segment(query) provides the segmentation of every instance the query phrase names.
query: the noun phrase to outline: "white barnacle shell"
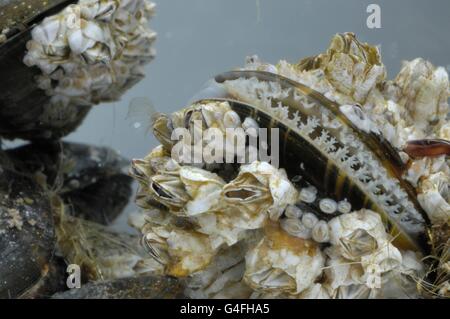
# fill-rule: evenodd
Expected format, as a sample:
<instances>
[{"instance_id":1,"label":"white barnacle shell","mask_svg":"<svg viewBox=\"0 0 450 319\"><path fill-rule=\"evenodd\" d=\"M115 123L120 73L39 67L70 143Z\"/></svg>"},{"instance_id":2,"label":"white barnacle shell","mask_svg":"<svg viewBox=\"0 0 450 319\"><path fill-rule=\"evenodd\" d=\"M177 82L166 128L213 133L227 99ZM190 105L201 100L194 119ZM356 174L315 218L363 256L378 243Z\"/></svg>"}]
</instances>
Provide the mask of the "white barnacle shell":
<instances>
[{"instance_id":1,"label":"white barnacle shell","mask_svg":"<svg viewBox=\"0 0 450 319\"><path fill-rule=\"evenodd\" d=\"M346 200L343 200L338 202L338 206L337 208L339 213L346 214L346 213L350 213L351 209L351 203Z\"/></svg>"},{"instance_id":2,"label":"white barnacle shell","mask_svg":"<svg viewBox=\"0 0 450 319\"><path fill-rule=\"evenodd\" d=\"M361 265L344 258L334 246L333 246L326 249L325 251L328 257L325 269L325 273L327 280L327 282L333 290L335 290L342 286L346 286L363 284L362 276L364 275L364 271Z\"/></svg>"},{"instance_id":3,"label":"white barnacle shell","mask_svg":"<svg viewBox=\"0 0 450 319\"><path fill-rule=\"evenodd\" d=\"M450 122L447 122L443 124L439 131L439 136L441 139L450 140Z\"/></svg>"},{"instance_id":4,"label":"white barnacle shell","mask_svg":"<svg viewBox=\"0 0 450 319\"><path fill-rule=\"evenodd\" d=\"M372 253L361 257L361 265L367 273L371 268L370 267L381 274L398 268L402 263L402 256L399 250L388 241L385 242L385 243Z\"/></svg>"},{"instance_id":5,"label":"white barnacle shell","mask_svg":"<svg viewBox=\"0 0 450 319\"><path fill-rule=\"evenodd\" d=\"M180 179L191 199L191 200L187 202L184 208L185 211L188 216L192 216L206 212L219 205L219 203L222 187L226 184L220 177L215 174L208 171L193 167L185 166L180 168Z\"/></svg>"},{"instance_id":6,"label":"white barnacle shell","mask_svg":"<svg viewBox=\"0 0 450 319\"><path fill-rule=\"evenodd\" d=\"M242 122L242 127L248 135L255 137L258 135L259 125L254 119L250 117L246 117L244 120L243 124Z\"/></svg>"},{"instance_id":7,"label":"white barnacle shell","mask_svg":"<svg viewBox=\"0 0 450 319\"><path fill-rule=\"evenodd\" d=\"M199 228L198 231L204 234L208 235L213 249L217 249L225 244L230 247L235 244L244 237L247 229L251 229L252 225L246 225L242 226L244 223L241 218L235 214L226 214L219 212L212 212L198 215L194 218ZM258 224L256 228L260 227Z\"/></svg>"},{"instance_id":8,"label":"white barnacle shell","mask_svg":"<svg viewBox=\"0 0 450 319\"><path fill-rule=\"evenodd\" d=\"M149 178L150 184L149 190L155 199L170 209L170 211L183 216L193 216L207 212L215 207L219 207L219 202L221 195L222 188L225 183L222 179L215 174L202 169L190 166L182 166L176 171L164 171L159 174L154 175Z\"/></svg>"},{"instance_id":9,"label":"white barnacle shell","mask_svg":"<svg viewBox=\"0 0 450 319\"><path fill-rule=\"evenodd\" d=\"M191 298L249 298L252 292L251 288L246 285L242 280L245 269L245 254L252 239L241 241L235 245L223 249L219 251L210 265L203 270L192 274L186 290L186 295Z\"/></svg>"},{"instance_id":10,"label":"white barnacle shell","mask_svg":"<svg viewBox=\"0 0 450 319\"><path fill-rule=\"evenodd\" d=\"M287 218L281 220L280 223L281 228L289 234L289 235L304 239L311 239L311 229L306 227L299 218Z\"/></svg>"},{"instance_id":11,"label":"white barnacle shell","mask_svg":"<svg viewBox=\"0 0 450 319\"><path fill-rule=\"evenodd\" d=\"M300 200L306 203L313 203L316 199L317 193L317 189L313 186L312 185L301 189L300 191L299 198Z\"/></svg>"},{"instance_id":12,"label":"white barnacle shell","mask_svg":"<svg viewBox=\"0 0 450 319\"><path fill-rule=\"evenodd\" d=\"M425 129L432 123L443 122L449 111L447 99L449 94L449 84L448 75L444 68L440 67L436 68L429 62L419 58L409 62L405 62L400 72L393 83L400 89L401 93L398 103L404 107L410 115L414 125L420 129Z\"/></svg>"},{"instance_id":13,"label":"white barnacle shell","mask_svg":"<svg viewBox=\"0 0 450 319\"><path fill-rule=\"evenodd\" d=\"M296 190L283 171L275 168L266 162L255 161L251 164L241 166L238 177L225 186L222 193L224 201L227 205L237 208L250 216L257 216L263 214L267 214L274 219L278 219L288 204L293 204L297 201L298 195Z\"/></svg>"},{"instance_id":14,"label":"white barnacle shell","mask_svg":"<svg viewBox=\"0 0 450 319\"><path fill-rule=\"evenodd\" d=\"M427 177L421 181L419 188L418 200L428 215L433 224L446 224L450 219L450 205L448 201L449 187L449 175L443 172L438 172Z\"/></svg>"},{"instance_id":15,"label":"white barnacle shell","mask_svg":"<svg viewBox=\"0 0 450 319\"><path fill-rule=\"evenodd\" d=\"M244 276L245 282L251 287L257 291L275 291L296 294L300 293L313 285L315 281L321 274L325 259L320 249L314 242L291 236L285 232L275 223L269 223L265 229L265 236L256 246L247 253L246 260L246 270Z\"/></svg>"},{"instance_id":16,"label":"white barnacle shell","mask_svg":"<svg viewBox=\"0 0 450 319\"><path fill-rule=\"evenodd\" d=\"M384 65L382 64L378 48L359 42L353 33L347 33L343 34L338 34L334 36L327 51L315 57L307 58L301 61L296 65L291 65L283 61L278 66L279 73L283 75L305 84L324 94L329 98L337 101L342 104L351 103L364 103L373 89L386 78L386 73Z\"/></svg>"},{"instance_id":17,"label":"white barnacle shell","mask_svg":"<svg viewBox=\"0 0 450 319\"><path fill-rule=\"evenodd\" d=\"M318 217L313 213L307 212L308 213L304 213L301 220L304 226L307 228L312 230L314 227L319 221Z\"/></svg>"},{"instance_id":18,"label":"white barnacle shell","mask_svg":"<svg viewBox=\"0 0 450 319\"><path fill-rule=\"evenodd\" d=\"M359 129L364 132L369 133L374 132L372 133L381 134L376 124L369 118L367 114L366 115L359 105L343 105L339 107L339 108L344 115Z\"/></svg>"},{"instance_id":19,"label":"white barnacle shell","mask_svg":"<svg viewBox=\"0 0 450 319\"><path fill-rule=\"evenodd\" d=\"M386 243L388 236L385 230L380 216L374 212L364 209L362 210L339 216L334 218L328 222L330 229L330 241L333 245L337 246L342 256L350 260L358 260L363 255L371 253Z\"/></svg>"},{"instance_id":20,"label":"white barnacle shell","mask_svg":"<svg viewBox=\"0 0 450 319\"><path fill-rule=\"evenodd\" d=\"M303 212L298 206L294 205L288 205L284 213L286 217L296 219L300 219L303 214Z\"/></svg>"},{"instance_id":21,"label":"white barnacle shell","mask_svg":"<svg viewBox=\"0 0 450 319\"><path fill-rule=\"evenodd\" d=\"M353 276L350 282L348 275L341 274L341 280L335 281L339 278L337 272L330 270L329 276L334 282L334 287L341 286L354 285L358 282L371 290L370 295L375 296L380 294L379 288L383 287L383 280L388 280L383 276L392 271L397 272L398 276L413 275L417 277L420 272L421 264L416 257L412 257L410 253L404 253L407 259L404 261L401 251L391 244L390 239L384 228L380 216L368 210L361 210L359 211L337 217L330 221L331 237L332 248L328 252L332 252L331 257L345 264L345 260L348 261L347 270L354 266L348 266L357 262L358 268L358 276ZM378 278L378 281L373 281L373 278ZM399 278L406 282L405 278Z\"/></svg>"},{"instance_id":22,"label":"white barnacle shell","mask_svg":"<svg viewBox=\"0 0 450 319\"><path fill-rule=\"evenodd\" d=\"M328 223L324 221L320 221L316 223L311 232L312 238L314 240L319 243L324 243L328 242L330 238L329 231Z\"/></svg>"},{"instance_id":23,"label":"white barnacle shell","mask_svg":"<svg viewBox=\"0 0 450 319\"><path fill-rule=\"evenodd\" d=\"M186 204L191 198L188 194L185 187L184 183L180 179L179 173L171 174L173 173L161 173L150 177L148 189L149 195L153 197L156 201L162 204L167 207L170 211L179 215L184 215L184 208Z\"/></svg>"},{"instance_id":24,"label":"white barnacle shell","mask_svg":"<svg viewBox=\"0 0 450 319\"><path fill-rule=\"evenodd\" d=\"M173 216L165 214L158 218L155 216L150 219L143 229L143 240L144 244L149 250L154 258L164 265L166 274L178 277L184 277L201 270L208 266L213 259L215 253L210 244L209 237L194 230L184 229L175 226L176 222Z\"/></svg>"},{"instance_id":25,"label":"white barnacle shell","mask_svg":"<svg viewBox=\"0 0 450 319\"><path fill-rule=\"evenodd\" d=\"M241 126L241 122L240 117L235 111L229 111L225 113L223 120L224 124L226 128L236 128Z\"/></svg>"},{"instance_id":26,"label":"white barnacle shell","mask_svg":"<svg viewBox=\"0 0 450 319\"><path fill-rule=\"evenodd\" d=\"M337 211L338 207L337 202L330 198L324 198L319 201L319 207L322 212L326 214L333 214Z\"/></svg>"},{"instance_id":27,"label":"white barnacle shell","mask_svg":"<svg viewBox=\"0 0 450 319\"><path fill-rule=\"evenodd\" d=\"M81 11L80 10L81 14L84 19L97 19L103 21L110 21L113 14L117 8L117 3L114 1L109 1L87 0L80 0L79 3Z\"/></svg>"}]
</instances>

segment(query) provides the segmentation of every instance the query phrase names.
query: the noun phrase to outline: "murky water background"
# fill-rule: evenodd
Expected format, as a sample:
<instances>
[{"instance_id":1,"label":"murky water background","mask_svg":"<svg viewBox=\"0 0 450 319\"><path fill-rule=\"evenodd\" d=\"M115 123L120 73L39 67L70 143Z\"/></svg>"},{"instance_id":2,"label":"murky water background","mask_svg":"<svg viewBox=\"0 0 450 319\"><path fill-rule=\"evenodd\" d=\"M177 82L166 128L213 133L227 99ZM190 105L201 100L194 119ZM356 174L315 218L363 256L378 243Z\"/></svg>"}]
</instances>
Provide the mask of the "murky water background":
<instances>
[{"instance_id":1,"label":"murky water background","mask_svg":"<svg viewBox=\"0 0 450 319\"><path fill-rule=\"evenodd\" d=\"M65 139L72 141L112 147L128 158L133 158L145 156L158 142L146 131L148 124L148 117L127 119L130 103L137 98L149 99L156 110L167 113L182 108L208 79L217 74L243 64L246 56L256 54L266 61L273 62L283 59L293 62L303 57L316 54L326 49L333 33L349 31L355 32L361 41L381 45L383 60L387 68L389 77L393 77L398 71L402 60L422 57L429 60L435 65L450 66L450 0L423 1L419 0L386 0L382 1L352 0L187 0L154 0L157 4L157 16L152 19L151 26L158 34L156 59L146 67L146 78L131 90L118 103L96 106L80 128ZM367 6L375 2L381 6L381 29L370 29L366 26ZM127 217L123 216L116 224L122 229ZM137 208L132 202L126 210L126 214Z\"/></svg>"}]
</instances>

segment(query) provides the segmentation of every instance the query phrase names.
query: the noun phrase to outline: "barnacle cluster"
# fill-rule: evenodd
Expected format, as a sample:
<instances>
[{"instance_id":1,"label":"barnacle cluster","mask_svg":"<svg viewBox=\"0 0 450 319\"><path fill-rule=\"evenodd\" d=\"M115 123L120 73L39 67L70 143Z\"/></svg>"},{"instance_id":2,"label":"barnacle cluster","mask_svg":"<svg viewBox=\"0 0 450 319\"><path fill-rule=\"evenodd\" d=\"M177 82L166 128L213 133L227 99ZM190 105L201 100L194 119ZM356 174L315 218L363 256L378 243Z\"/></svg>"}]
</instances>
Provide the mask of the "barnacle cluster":
<instances>
[{"instance_id":1,"label":"barnacle cluster","mask_svg":"<svg viewBox=\"0 0 450 319\"><path fill-rule=\"evenodd\" d=\"M56 140L74 131L83 121L93 106L102 102L118 101L124 93L143 78L145 64L152 60L155 54L153 45L156 35L149 27L149 21L154 12L155 5L147 0L47 0L43 1L27 0L9 0L0 2L0 58L2 65L0 104L0 136L7 139L44 140Z\"/></svg>"},{"instance_id":2,"label":"barnacle cluster","mask_svg":"<svg viewBox=\"0 0 450 319\"><path fill-rule=\"evenodd\" d=\"M154 50L151 45L156 35L148 26L148 19L152 16L154 9L154 4L146 0L80 0L77 4L69 5L57 14L46 18L31 31L32 38L27 44L27 53L22 61L28 66L36 66L43 72L37 78L38 86L51 97L50 108L65 107L72 105L91 105L106 101L113 101L119 98L121 94L143 76L143 65L154 57Z\"/></svg>"},{"instance_id":3,"label":"barnacle cluster","mask_svg":"<svg viewBox=\"0 0 450 319\"><path fill-rule=\"evenodd\" d=\"M359 42L352 33L335 35L327 52L292 65L284 60L275 65L262 62L255 56L248 58L245 67L217 76L212 86L198 95L201 100L173 114L156 116L153 125L154 134L161 143L144 159L133 161L131 173L141 185L135 202L144 209L129 221L143 233L142 243L160 264L151 271L188 279L187 295L191 297L226 298L393 298L437 295L448 296L448 239L449 208L447 147L443 139L448 139L448 105L449 83L446 71L420 59L405 63L398 76L392 81L386 80L386 71L377 48ZM249 139L258 135L258 127L280 128L280 167L259 155L252 159ZM209 147L213 146L236 160L232 163L222 160L212 163L204 157L192 162L183 150L196 150L195 146ZM240 158L237 150L227 146L227 128L242 130L245 136L244 159ZM220 143L196 139L196 131L214 128L219 134ZM440 260L438 280L431 284L427 275L436 264L428 261L430 255ZM177 127L193 133L194 139L183 137L177 144L173 139ZM429 138L434 140L441 152L433 153ZM421 156L411 150L412 145L419 145Z\"/></svg>"}]
</instances>

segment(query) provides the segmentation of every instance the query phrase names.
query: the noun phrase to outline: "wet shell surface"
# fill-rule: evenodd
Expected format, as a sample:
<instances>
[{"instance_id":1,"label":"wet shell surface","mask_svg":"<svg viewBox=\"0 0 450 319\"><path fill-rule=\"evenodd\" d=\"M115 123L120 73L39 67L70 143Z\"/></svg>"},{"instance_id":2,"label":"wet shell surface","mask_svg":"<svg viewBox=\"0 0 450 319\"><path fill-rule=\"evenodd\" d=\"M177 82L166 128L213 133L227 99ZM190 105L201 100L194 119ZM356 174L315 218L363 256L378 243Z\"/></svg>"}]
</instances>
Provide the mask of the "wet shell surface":
<instances>
[{"instance_id":1,"label":"wet shell surface","mask_svg":"<svg viewBox=\"0 0 450 319\"><path fill-rule=\"evenodd\" d=\"M0 298L18 298L32 287L48 272L50 263L55 250L55 234L50 199L41 187L31 179L7 168L1 163L0 168L0 289Z\"/></svg>"},{"instance_id":2,"label":"wet shell surface","mask_svg":"<svg viewBox=\"0 0 450 319\"><path fill-rule=\"evenodd\" d=\"M291 64L283 60L276 65L263 63L256 57L248 58L246 67L217 76L214 83L196 96L199 100L179 111L154 118L153 133L161 143L144 159L132 161L131 174L140 184L136 202L143 209L141 223L133 223L142 232L144 245L152 256L162 264L164 273L179 277L190 277L193 281L186 291L191 297L320 298L385 298L396 296L420 296L418 288L430 264L421 259L426 254L438 255L430 229L432 224L440 229L449 221L448 167L444 141L440 145L424 142L420 149L407 147L413 136L419 139L446 139L449 85L446 71L420 59L406 63L399 75L389 82L378 49L358 41L353 33L335 35L327 52ZM251 138L264 139L258 128L276 128L278 133L258 146L279 155L277 159L261 152L251 158ZM227 128L243 131L243 153L228 146ZM213 163L197 151L212 146L220 154ZM219 140L202 139L201 131L212 128ZM191 134L178 136L179 129Z\"/></svg>"},{"instance_id":3,"label":"wet shell surface","mask_svg":"<svg viewBox=\"0 0 450 319\"><path fill-rule=\"evenodd\" d=\"M127 90L143 77L142 69L144 64L150 61L154 55L152 45L156 34L148 28L148 20L153 13L154 5L146 0L131 1L127 0L95 1L88 0L72 1L59 1L53 0L44 4L39 1L7 1L1 4L3 39L0 43L0 64L2 68L0 103L0 135L6 138L19 138L31 140L42 139L57 139L68 134L78 127L93 105L103 102L116 101Z\"/></svg>"},{"instance_id":4,"label":"wet shell surface","mask_svg":"<svg viewBox=\"0 0 450 319\"><path fill-rule=\"evenodd\" d=\"M106 227L123 209L128 202L131 191L131 178L122 172L128 161L111 149L80 144L60 142L61 143L35 143L0 152L1 185L0 252L2 265L0 275L2 282L0 289L1 295L5 298L48 298L55 293L66 290L67 264L76 263L82 267L84 282L96 279L111 279L132 276L146 272L147 268L157 263L152 259L148 262L149 266L144 262L148 257L139 243L141 238L124 233L117 233ZM135 265L142 260L141 264Z\"/></svg>"}]
</instances>

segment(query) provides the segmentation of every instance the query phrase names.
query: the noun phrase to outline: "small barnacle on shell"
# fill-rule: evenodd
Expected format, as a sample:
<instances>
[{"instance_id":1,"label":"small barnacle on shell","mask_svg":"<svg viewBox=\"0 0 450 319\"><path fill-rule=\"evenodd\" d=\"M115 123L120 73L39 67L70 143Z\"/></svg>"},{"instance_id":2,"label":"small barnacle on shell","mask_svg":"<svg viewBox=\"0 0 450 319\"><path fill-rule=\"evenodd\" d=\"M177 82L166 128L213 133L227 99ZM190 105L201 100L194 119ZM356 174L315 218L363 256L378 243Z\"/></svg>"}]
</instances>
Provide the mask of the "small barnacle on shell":
<instances>
[{"instance_id":1,"label":"small barnacle on shell","mask_svg":"<svg viewBox=\"0 0 450 319\"><path fill-rule=\"evenodd\" d=\"M271 220L277 220L289 204L296 204L298 197L298 192L292 184L280 170L278 170L266 162L254 162L251 164L241 166L238 177L228 184L224 186L223 193L224 200L228 205L236 208L249 215L257 216L268 212Z\"/></svg>"},{"instance_id":2,"label":"small barnacle on shell","mask_svg":"<svg viewBox=\"0 0 450 319\"><path fill-rule=\"evenodd\" d=\"M268 291L272 290L281 291L292 294L296 294L300 293L312 285L322 272L325 259L318 245L311 241L291 236L285 232L276 224L272 222L265 227L265 237L256 246L247 253L246 260L246 271L244 275L244 279L246 283L256 290Z\"/></svg>"},{"instance_id":3,"label":"small barnacle on shell","mask_svg":"<svg viewBox=\"0 0 450 319\"><path fill-rule=\"evenodd\" d=\"M202 270L212 262L215 252L211 246L208 236L194 230L188 227L178 227L174 216L166 213L159 213L151 218L148 223L146 223L142 229L144 245L151 251L151 255L164 267L164 273L178 277L184 277L196 272Z\"/></svg>"},{"instance_id":4,"label":"small barnacle on shell","mask_svg":"<svg viewBox=\"0 0 450 319\"><path fill-rule=\"evenodd\" d=\"M362 256L370 253L376 250L381 245L387 242L388 237L380 217L376 213L366 210L363 210L343 215L334 218L328 223L331 231L330 234L330 240L332 244L337 246L341 254L346 258L350 260L358 260Z\"/></svg>"},{"instance_id":5,"label":"small barnacle on shell","mask_svg":"<svg viewBox=\"0 0 450 319\"><path fill-rule=\"evenodd\" d=\"M3 93L0 97L0 135L7 138L40 139L56 139L66 135L78 127L94 104L119 100L122 94L143 77L142 67L156 55L152 46L157 34L148 28L148 22L154 11L154 5L147 0L128 1L124 0L64 0L49 0L43 4L28 0L24 1L13 0L0 5L3 16L1 25L6 25L12 31L1 34L7 39L0 42L0 58L3 66L1 84Z\"/></svg>"},{"instance_id":6,"label":"small barnacle on shell","mask_svg":"<svg viewBox=\"0 0 450 319\"><path fill-rule=\"evenodd\" d=\"M316 77L320 78L319 74L323 76L323 83L307 83L320 92L325 89L324 95L333 95L342 103L347 103L344 101L351 101L354 103L364 103L371 89L384 80L386 76L386 72L384 66L381 61L381 57L378 48L359 42L354 34L350 33L345 33L334 36L326 53L321 54L317 56L303 59L296 65L291 66L296 70L293 72L304 72L298 77L306 82L309 77ZM287 63L280 63L279 68L288 68Z\"/></svg>"}]
</instances>

